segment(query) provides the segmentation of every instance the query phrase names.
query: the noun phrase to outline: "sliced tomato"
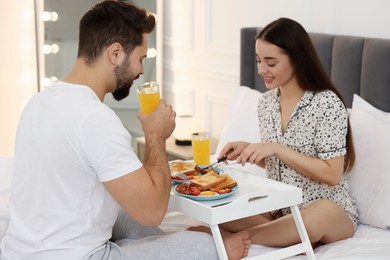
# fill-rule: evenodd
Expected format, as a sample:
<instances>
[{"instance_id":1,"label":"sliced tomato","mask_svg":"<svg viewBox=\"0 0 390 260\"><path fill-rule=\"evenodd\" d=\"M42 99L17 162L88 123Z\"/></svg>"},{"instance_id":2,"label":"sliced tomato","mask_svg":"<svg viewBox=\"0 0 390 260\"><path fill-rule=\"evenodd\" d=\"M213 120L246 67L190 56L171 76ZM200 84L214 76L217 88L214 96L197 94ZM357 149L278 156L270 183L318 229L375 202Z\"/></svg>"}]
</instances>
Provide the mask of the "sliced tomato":
<instances>
[{"instance_id":1,"label":"sliced tomato","mask_svg":"<svg viewBox=\"0 0 390 260\"><path fill-rule=\"evenodd\" d=\"M201 195L199 194L203 191L198 187L191 186L190 188L191 190L191 195L196 196Z\"/></svg>"}]
</instances>

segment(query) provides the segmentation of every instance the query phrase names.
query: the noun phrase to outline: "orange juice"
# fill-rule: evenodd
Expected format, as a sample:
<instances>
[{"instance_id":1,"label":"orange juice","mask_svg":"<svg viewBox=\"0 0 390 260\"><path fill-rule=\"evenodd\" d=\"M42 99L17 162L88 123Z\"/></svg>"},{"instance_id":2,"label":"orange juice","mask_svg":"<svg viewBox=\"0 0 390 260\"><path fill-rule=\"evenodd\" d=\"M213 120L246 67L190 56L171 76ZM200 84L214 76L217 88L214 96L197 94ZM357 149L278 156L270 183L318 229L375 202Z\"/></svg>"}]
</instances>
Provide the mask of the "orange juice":
<instances>
[{"instance_id":1,"label":"orange juice","mask_svg":"<svg viewBox=\"0 0 390 260\"><path fill-rule=\"evenodd\" d=\"M159 103L160 101L159 84L153 81L151 82L145 82L144 84L137 86L137 92L140 105L141 112L145 114L149 114L152 113Z\"/></svg>"},{"instance_id":2,"label":"orange juice","mask_svg":"<svg viewBox=\"0 0 390 260\"><path fill-rule=\"evenodd\" d=\"M140 106L142 113L147 114L152 113L159 103L160 101L160 93L158 92L153 92L149 93L145 92L139 92L138 95Z\"/></svg>"},{"instance_id":3,"label":"orange juice","mask_svg":"<svg viewBox=\"0 0 390 260\"><path fill-rule=\"evenodd\" d=\"M199 133L192 136L192 144L193 156L194 162L198 164L200 166L206 166L210 164L210 141L208 135L203 135Z\"/></svg>"}]
</instances>

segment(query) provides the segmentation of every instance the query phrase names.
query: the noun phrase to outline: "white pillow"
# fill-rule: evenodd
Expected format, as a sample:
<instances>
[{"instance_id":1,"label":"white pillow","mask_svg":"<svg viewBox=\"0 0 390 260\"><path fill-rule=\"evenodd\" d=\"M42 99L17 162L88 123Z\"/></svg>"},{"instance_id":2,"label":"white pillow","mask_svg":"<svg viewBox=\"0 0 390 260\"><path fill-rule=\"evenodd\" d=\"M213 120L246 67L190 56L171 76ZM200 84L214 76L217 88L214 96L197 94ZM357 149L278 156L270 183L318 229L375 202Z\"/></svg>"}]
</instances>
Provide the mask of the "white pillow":
<instances>
[{"instance_id":1,"label":"white pillow","mask_svg":"<svg viewBox=\"0 0 390 260\"><path fill-rule=\"evenodd\" d=\"M258 117L258 101L262 94L261 92L244 86L239 86L232 97L232 102L229 108L229 119L226 123L222 131L216 151L215 155L218 156L226 143L233 141L245 141L253 143L260 142L259 124ZM243 167L238 165L231 166L233 167L250 173L265 175L265 170L255 165L247 164Z\"/></svg>"},{"instance_id":2,"label":"white pillow","mask_svg":"<svg viewBox=\"0 0 390 260\"><path fill-rule=\"evenodd\" d=\"M12 177L13 163L13 158L7 157L0 157L0 242L3 237L8 227L9 221L9 200L11 181Z\"/></svg>"},{"instance_id":3,"label":"white pillow","mask_svg":"<svg viewBox=\"0 0 390 260\"><path fill-rule=\"evenodd\" d=\"M360 222L369 225L386 229L390 229L390 206L389 202L390 194L390 114L382 111L374 107L359 96L355 94L353 98L352 110L350 120L356 155L356 161L354 167L347 176L349 183L351 195L356 201Z\"/></svg>"}]
</instances>

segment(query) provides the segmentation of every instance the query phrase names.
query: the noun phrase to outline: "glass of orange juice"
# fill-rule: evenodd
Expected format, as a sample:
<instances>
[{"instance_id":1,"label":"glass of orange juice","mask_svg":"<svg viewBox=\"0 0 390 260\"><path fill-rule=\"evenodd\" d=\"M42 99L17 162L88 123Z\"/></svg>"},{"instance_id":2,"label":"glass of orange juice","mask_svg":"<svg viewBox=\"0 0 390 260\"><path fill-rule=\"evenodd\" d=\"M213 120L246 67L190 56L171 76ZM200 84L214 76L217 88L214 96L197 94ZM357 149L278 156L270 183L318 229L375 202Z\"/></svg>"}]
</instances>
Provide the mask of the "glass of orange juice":
<instances>
[{"instance_id":1,"label":"glass of orange juice","mask_svg":"<svg viewBox=\"0 0 390 260\"><path fill-rule=\"evenodd\" d=\"M210 164L210 141L209 134L204 132L199 132L201 133L193 133L191 141L192 145L193 157L195 163L199 166L206 166Z\"/></svg>"},{"instance_id":2,"label":"glass of orange juice","mask_svg":"<svg viewBox=\"0 0 390 260\"><path fill-rule=\"evenodd\" d=\"M145 82L144 84L137 86L137 93L140 105L141 112L145 114L149 114L152 113L159 103L160 99L159 84L153 81L151 82Z\"/></svg>"}]
</instances>

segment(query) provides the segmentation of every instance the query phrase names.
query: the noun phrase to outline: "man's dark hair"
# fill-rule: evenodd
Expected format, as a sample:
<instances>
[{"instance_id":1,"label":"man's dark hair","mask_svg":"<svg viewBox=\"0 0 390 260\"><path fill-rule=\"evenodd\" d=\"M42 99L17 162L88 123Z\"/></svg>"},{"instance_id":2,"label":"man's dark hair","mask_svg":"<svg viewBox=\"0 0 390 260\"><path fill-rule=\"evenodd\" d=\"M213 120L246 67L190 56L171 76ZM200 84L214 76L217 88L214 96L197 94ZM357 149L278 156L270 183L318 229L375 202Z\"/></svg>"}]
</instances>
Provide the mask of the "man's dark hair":
<instances>
[{"instance_id":1,"label":"man's dark hair","mask_svg":"<svg viewBox=\"0 0 390 260\"><path fill-rule=\"evenodd\" d=\"M86 64L92 65L102 53L105 48L116 42L122 45L126 54L130 54L136 47L142 44L144 33L151 33L155 27L155 17L144 9L138 7L132 3L123 1L107 0L96 5L91 9L81 18L79 26L79 44L77 57L85 59Z\"/></svg>"}]
</instances>

